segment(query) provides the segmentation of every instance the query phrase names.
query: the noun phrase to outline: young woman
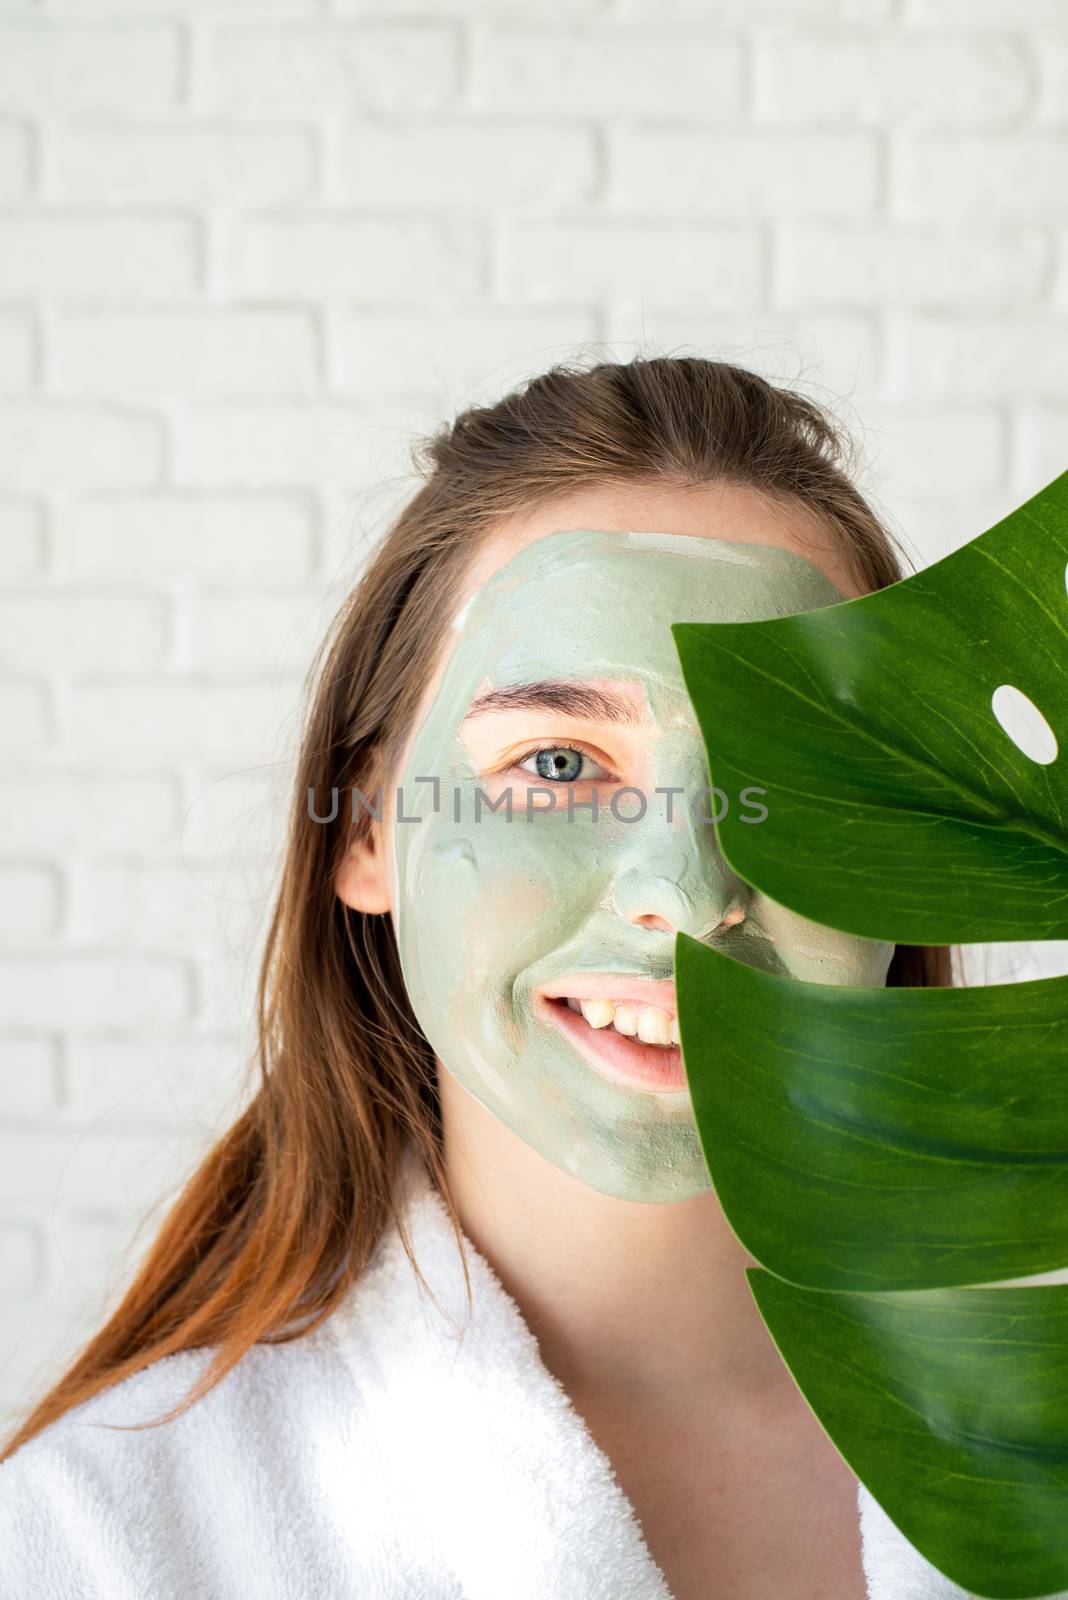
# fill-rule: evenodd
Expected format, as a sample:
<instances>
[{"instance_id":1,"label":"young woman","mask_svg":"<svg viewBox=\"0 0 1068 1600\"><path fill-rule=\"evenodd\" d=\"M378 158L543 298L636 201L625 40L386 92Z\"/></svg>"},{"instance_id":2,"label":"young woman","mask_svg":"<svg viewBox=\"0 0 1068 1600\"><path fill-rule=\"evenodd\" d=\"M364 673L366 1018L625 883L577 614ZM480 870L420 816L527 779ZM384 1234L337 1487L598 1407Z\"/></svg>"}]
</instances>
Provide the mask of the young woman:
<instances>
[{"instance_id":1,"label":"young woman","mask_svg":"<svg viewBox=\"0 0 1068 1600\"><path fill-rule=\"evenodd\" d=\"M485 1600L765 1600L959 1595L899 1536L843 1462L795 1387L760 1320L743 1274L754 1263L726 1225L701 1158L678 1043L672 972L677 931L808 982L915 985L952 983L949 950L882 945L821 928L754 891L726 866L700 798L708 767L668 624L790 614L881 588L904 575L889 537L846 475L844 442L812 402L734 366L691 357L557 367L492 406L464 412L416 457L425 482L376 549L319 655L294 792L287 855L261 973L257 1093L190 1180L117 1310L8 1444L0 1471L0 1591L31 1597L249 1596Z\"/></svg>"}]
</instances>

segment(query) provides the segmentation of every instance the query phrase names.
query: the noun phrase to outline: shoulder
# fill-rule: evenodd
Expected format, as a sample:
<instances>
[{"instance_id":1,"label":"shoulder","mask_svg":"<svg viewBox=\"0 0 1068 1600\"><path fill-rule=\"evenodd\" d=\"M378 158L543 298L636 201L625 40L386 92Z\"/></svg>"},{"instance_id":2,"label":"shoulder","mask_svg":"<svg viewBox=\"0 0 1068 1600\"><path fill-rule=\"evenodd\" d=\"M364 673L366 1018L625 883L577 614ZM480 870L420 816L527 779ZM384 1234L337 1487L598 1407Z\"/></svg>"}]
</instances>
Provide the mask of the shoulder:
<instances>
[{"instance_id":1,"label":"shoulder","mask_svg":"<svg viewBox=\"0 0 1068 1600\"><path fill-rule=\"evenodd\" d=\"M297 1415L308 1420L335 1412L340 1390L352 1392L355 1382L353 1368L339 1357L329 1319L310 1333L284 1342L253 1345L220 1381L171 1421L150 1427L182 1403L206 1373L218 1351L211 1346L165 1356L72 1409L32 1439L0 1468L0 1484L11 1467L40 1471L64 1459L103 1479L110 1472L123 1472L166 1456L174 1463L205 1471L205 1445L224 1456L236 1448L247 1453L250 1444L267 1446L273 1428L285 1429Z\"/></svg>"},{"instance_id":2,"label":"shoulder","mask_svg":"<svg viewBox=\"0 0 1068 1600\"><path fill-rule=\"evenodd\" d=\"M242 1600L251 1593L322 1600L410 1600L411 1595L453 1596L409 1491L412 1459L400 1421L411 1421L418 1457L426 1417L414 1398L419 1374L436 1379L454 1353L453 1346L428 1369L425 1311L395 1229L390 1228L364 1273L321 1325L290 1340L253 1346L219 1383L168 1422L159 1421L190 1395L217 1352L211 1347L163 1358L66 1413L0 1465L0 1596L29 1600L187 1600L190 1595ZM416 1229L420 1260L435 1260L449 1227L435 1212ZM457 1274L451 1264L442 1281L447 1300Z\"/></svg>"},{"instance_id":3,"label":"shoulder","mask_svg":"<svg viewBox=\"0 0 1068 1600\"><path fill-rule=\"evenodd\" d=\"M188 1397L216 1353L212 1348L182 1352L157 1361L64 1414L0 1465L0 1594L18 1594L21 1600L75 1599L142 1600L159 1595L229 1592L221 1573L257 1540L262 1523L302 1489L318 1453L334 1448L339 1428L351 1438L351 1417L360 1405L352 1365L339 1357L328 1321L316 1331L288 1342L253 1346L217 1385L169 1422L158 1421Z\"/></svg>"}]
</instances>

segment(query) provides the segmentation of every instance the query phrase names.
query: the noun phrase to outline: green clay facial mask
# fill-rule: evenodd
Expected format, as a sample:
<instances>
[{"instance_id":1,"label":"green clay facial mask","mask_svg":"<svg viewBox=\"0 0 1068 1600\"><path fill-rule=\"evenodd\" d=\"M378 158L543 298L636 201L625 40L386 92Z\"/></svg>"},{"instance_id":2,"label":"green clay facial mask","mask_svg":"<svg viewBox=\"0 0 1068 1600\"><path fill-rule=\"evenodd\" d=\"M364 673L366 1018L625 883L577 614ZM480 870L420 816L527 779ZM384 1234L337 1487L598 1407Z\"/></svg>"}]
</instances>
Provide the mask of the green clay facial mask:
<instances>
[{"instance_id":1,"label":"green clay facial mask","mask_svg":"<svg viewBox=\"0 0 1068 1600\"><path fill-rule=\"evenodd\" d=\"M839 933L792 913L740 883L718 852L703 742L678 664L670 622L758 620L818 608L844 598L814 564L777 547L669 533L578 531L551 533L519 550L472 595L453 622L447 663L436 694L408 749L393 821L394 917L404 979L415 1015L440 1062L491 1112L546 1159L599 1191L638 1202L685 1199L710 1188L687 1091L655 1092L608 1079L585 1060L567 1031L546 1020L536 997L566 975L606 973L640 979L672 979L675 930L708 939L737 959L813 983L883 985L894 946ZM472 701L488 692L545 680L600 687L628 697L639 722L596 724L561 710L497 710L467 718ZM755 818L774 804L774 772L762 776L765 795L725 800ZM719 926L740 896L745 918L734 926Z\"/></svg>"}]
</instances>

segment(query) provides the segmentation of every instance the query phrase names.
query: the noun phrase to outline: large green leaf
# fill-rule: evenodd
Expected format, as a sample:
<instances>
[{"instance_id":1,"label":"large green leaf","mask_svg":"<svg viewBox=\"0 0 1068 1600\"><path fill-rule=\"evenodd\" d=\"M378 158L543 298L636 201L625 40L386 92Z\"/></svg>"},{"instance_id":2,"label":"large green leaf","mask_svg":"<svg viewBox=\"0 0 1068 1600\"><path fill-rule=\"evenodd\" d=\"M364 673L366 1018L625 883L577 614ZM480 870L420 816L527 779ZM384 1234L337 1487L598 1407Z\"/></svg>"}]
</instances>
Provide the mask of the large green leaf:
<instances>
[{"instance_id":1,"label":"large green leaf","mask_svg":"<svg viewBox=\"0 0 1068 1600\"><path fill-rule=\"evenodd\" d=\"M709 1174L733 1230L762 1266L747 1273L759 1310L793 1376L838 1450L920 1554L970 1593L1005 1600L1049 1594L1068 1585L1068 1286L972 1288L1068 1265L1068 978L975 989L859 989L798 983L738 962L679 933L675 951L682 1047ZM875 594L797 616L743 624L673 624L672 632L708 753L711 781L730 795L750 785L766 789L767 818L756 825L729 811L716 830L723 853L742 879L786 907L849 934L913 945L1068 936L1068 473L982 536L929 569ZM1029 697L1057 736L1060 754L1044 764L1025 755L996 721L991 698L1005 684Z\"/></svg>"},{"instance_id":2,"label":"large green leaf","mask_svg":"<svg viewBox=\"0 0 1068 1600\"><path fill-rule=\"evenodd\" d=\"M725 856L742 878L784 905L829 925L865 937L913 944L1068 938L1068 761L1037 766L1005 734L990 708L993 692L1007 683L1029 698L1068 747L1068 478L1067 472L989 531L924 571L883 590L819 610L755 623L671 624L681 666L709 754L711 781L730 796L751 785L766 788L767 819L755 824L732 806L716 831Z\"/></svg>"},{"instance_id":3,"label":"large green leaf","mask_svg":"<svg viewBox=\"0 0 1068 1600\"><path fill-rule=\"evenodd\" d=\"M747 1276L760 1312L799 1386L846 1461L910 1542L935 1566L969 1593L1011 1600L1050 1594L1068 1585L1068 1418L1068 1285L959 1290L902 1295L828 1295L786 1284L769 1272L748 1268Z\"/></svg>"},{"instance_id":4,"label":"large green leaf","mask_svg":"<svg viewBox=\"0 0 1068 1600\"><path fill-rule=\"evenodd\" d=\"M801 983L743 964L685 934L677 935L675 966L680 1034L699 1134L720 1203L736 1234L760 1264L792 1283L834 1290L919 1289L990 1282L1068 1266L1068 977L980 988L928 989L859 988Z\"/></svg>"}]
</instances>

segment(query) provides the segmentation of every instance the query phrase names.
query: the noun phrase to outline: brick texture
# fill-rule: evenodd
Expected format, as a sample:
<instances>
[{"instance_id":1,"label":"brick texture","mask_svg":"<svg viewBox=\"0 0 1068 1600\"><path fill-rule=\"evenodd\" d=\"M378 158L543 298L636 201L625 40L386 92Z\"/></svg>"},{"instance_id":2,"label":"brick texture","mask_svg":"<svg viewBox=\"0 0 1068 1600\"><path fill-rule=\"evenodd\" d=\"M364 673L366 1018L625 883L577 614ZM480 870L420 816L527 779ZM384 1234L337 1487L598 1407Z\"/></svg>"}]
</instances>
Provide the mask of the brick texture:
<instances>
[{"instance_id":1,"label":"brick texture","mask_svg":"<svg viewBox=\"0 0 1068 1600\"><path fill-rule=\"evenodd\" d=\"M249 1051L250 991L285 828L304 672L373 535L413 488L409 447L445 417L579 351L699 353L739 361L835 403L864 446L865 487L919 565L966 541L1064 468L1068 422L1068 6L1051 0L657 0L572 0L0 0L0 1424L95 1328L103 1294L129 1268L135 1223L179 1181L236 1104Z\"/></svg>"}]
</instances>

